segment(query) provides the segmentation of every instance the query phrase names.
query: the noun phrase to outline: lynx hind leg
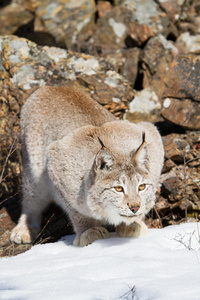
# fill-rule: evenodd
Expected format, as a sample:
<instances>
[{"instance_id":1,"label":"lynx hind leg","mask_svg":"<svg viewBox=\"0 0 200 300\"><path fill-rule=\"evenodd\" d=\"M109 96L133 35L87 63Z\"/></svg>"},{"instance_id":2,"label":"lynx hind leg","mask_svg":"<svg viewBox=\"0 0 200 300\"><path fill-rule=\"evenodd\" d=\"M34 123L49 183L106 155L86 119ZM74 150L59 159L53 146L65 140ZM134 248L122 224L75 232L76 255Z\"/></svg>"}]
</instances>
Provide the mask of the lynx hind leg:
<instances>
[{"instance_id":1,"label":"lynx hind leg","mask_svg":"<svg viewBox=\"0 0 200 300\"><path fill-rule=\"evenodd\" d=\"M121 237L138 237L143 235L147 233L148 229L148 228L143 221L139 220L136 221L138 222L135 222L129 225L124 224L126 223L121 223L120 225L116 226L116 231L118 236Z\"/></svg>"},{"instance_id":2,"label":"lynx hind leg","mask_svg":"<svg viewBox=\"0 0 200 300\"><path fill-rule=\"evenodd\" d=\"M41 219L39 216L35 217L31 217L26 214L22 214L19 219L18 223L12 231L11 234L10 238L11 242L13 242L17 244L24 244L31 243L37 236L40 230L40 225Z\"/></svg>"},{"instance_id":3,"label":"lynx hind leg","mask_svg":"<svg viewBox=\"0 0 200 300\"><path fill-rule=\"evenodd\" d=\"M16 227L12 230L10 240L18 244L25 243L31 243L36 238L40 231L41 227L41 223L42 213L45 208L50 202L50 198L48 194L45 190L42 184L35 184L30 180L26 178L23 178L23 190L22 213Z\"/></svg>"}]
</instances>

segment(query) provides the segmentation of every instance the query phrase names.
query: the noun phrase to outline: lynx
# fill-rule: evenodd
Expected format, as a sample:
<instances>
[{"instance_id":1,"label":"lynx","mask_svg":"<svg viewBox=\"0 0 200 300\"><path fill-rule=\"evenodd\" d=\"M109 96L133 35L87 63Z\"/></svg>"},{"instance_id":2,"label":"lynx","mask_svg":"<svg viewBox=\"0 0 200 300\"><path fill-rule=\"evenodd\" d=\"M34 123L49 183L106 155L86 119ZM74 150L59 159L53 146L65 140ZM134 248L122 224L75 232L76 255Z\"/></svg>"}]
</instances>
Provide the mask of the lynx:
<instances>
[{"instance_id":1,"label":"lynx","mask_svg":"<svg viewBox=\"0 0 200 300\"><path fill-rule=\"evenodd\" d=\"M68 214L76 234L74 245L79 246L85 246L98 239L108 238L109 234L105 226L109 224L114 225L118 236L127 237L136 237L146 233L147 227L143 221L144 217L155 204L155 194L159 186L159 179L162 169L164 152L161 138L155 126L147 122L143 122L136 124L117 119L108 111L84 93L65 87L42 87L32 94L23 106L21 114L21 132L23 167L22 190L23 194L22 205L22 213L18 223L11 233L11 241L18 243L31 243L41 230L41 219L43 210L53 199Z\"/></svg>"}]
</instances>

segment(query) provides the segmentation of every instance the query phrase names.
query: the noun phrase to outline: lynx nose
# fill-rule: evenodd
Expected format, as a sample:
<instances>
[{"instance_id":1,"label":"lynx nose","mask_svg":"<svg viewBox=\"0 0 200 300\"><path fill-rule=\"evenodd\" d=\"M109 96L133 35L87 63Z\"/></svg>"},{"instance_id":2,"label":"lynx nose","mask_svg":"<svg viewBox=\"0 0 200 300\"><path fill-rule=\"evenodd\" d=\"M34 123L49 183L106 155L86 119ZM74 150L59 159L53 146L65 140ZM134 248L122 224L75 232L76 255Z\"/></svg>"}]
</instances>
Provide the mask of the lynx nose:
<instances>
[{"instance_id":1,"label":"lynx nose","mask_svg":"<svg viewBox=\"0 0 200 300\"><path fill-rule=\"evenodd\" d=\"M128 206L130 210L134 213L136 213L140 208L140 204L139 203L131 204L127 203Z\"/></svg>"}]
</instances>

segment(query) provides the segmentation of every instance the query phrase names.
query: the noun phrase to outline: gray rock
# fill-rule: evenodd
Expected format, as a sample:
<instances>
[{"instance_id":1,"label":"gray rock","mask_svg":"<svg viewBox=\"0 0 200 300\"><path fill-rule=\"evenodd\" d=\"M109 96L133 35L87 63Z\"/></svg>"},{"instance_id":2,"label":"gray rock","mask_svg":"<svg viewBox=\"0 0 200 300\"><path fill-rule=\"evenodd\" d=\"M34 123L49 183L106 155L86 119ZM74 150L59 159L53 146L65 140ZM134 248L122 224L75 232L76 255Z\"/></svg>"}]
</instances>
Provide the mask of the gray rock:
<instances>
[{"instance_id":1,"label":"gray rock","mask_svg":"<svg viewBox=\"0 0 200 300\"><path fill-rule=\"evenodd\" d=\"M37 6L35 13L36 13L37 21L35 24L35 31L42 31L44 30L50 33L55 39L59 46L60 45L65 46L69 49L73 49L74 45L78 42L87 39L94 25L95 13L96 9L94 0L79 0L75 1L69 0L63 2L62 0L47 0L43 1L40 1L40 5Z\"/></svg>"},{"instance_id":2,"label":"gray rock","mask_svg":"<svg viewBox=\"0 0 200 300\"><path fill-rule=\"evenodd\" d=\"M135 95L134 99L129 104L129 112L133 114L134 113L150 114L151 113L156 110L160 110L161 109L161 105L157 96L155 92L149 87L145 89L144 89L141 91L136 92Z\"/></svg>"},{"instance_id":3,"label":"gray rock","mask_svg":"<svg viewBox=\"0 0 200 300\"><path fill-rule=\"evenodd\" d=\"M97 23L97 29L93 37L92 42L98 43L113 44L117 45L120 47L129 46L133 46L136 44L140 45L146 41L152 36L160 33L166 36L172 33L177 37L177 32L176 28L169 18L166 13L162 11L156 1L150 0L141 1L139 0L124 0L122 4L109 11L106 15L100 18Z\"/></svg>"}]
</instances>

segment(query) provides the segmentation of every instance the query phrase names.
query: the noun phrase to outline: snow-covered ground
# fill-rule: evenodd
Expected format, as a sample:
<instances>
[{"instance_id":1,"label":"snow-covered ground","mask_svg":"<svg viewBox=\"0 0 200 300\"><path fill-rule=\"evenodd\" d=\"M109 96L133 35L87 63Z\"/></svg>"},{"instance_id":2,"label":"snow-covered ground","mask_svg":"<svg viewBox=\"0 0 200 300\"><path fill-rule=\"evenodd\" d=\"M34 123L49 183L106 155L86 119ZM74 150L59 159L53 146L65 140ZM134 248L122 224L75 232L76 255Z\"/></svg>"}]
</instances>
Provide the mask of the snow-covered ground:
<instances>
[{"instance_id":1,"label":"snow-covered ground","mask_svg":"<svg viewBox=\"0 0 200 300\"><path fill-rule=\"evenodd\" d=\"M84 248L72 247L73 236L69 236L56 243L35 246L27 252L11 258L1 258L0 263L0 299L19 300L39 299L58 300L67 299L90 300L122 299L153 300L187 300L200 299L200 248L198 228L198 223L190 223L177 226L170 226L163 229L151 229L146 236L139 238L120 238L113 236L106 240L100 240Z\"/></svg>"}]
</instances>

